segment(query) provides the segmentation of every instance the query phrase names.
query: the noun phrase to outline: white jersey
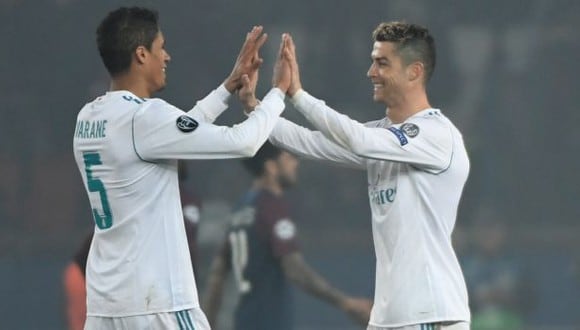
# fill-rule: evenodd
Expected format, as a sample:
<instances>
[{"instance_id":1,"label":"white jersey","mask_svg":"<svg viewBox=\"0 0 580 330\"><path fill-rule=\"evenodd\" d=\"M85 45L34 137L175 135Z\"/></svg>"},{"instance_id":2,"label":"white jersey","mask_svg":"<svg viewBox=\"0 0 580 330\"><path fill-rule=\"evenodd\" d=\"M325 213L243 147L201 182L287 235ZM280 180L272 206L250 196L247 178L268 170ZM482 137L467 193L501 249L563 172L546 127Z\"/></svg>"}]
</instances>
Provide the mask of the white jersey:
<instances>
[{"instance_id":1,"label":"white jersey","mask_svg":"<svg viewBox=\"0 0 580 330\"><path fill-rule=\"evenodd\" d=\"M470 321L466 287L460 267L451 243L451 235L455 224L457 210L461 194L469 172L469 162L461 134L449 120L437 109L427 109L416 114L400 124L392 124L387 118L363 125L327 107L324 102L301 90L293 99L296 107L320 132L314 132L280 118L270 140L276 144L305 157L322 160L327 160L366 170L368 175L368 191L372 214L372 225L376 257L376 278L374 303L369 324L376 327L393 327L442 321Z\"/></svg>"},{"instance_id":2,"label":"white jersey","mask_svg":"<svg viewBox=\"0 0 580 330\"><path fill-rule=\"evenodd\" d=\"M232 127L224 127L210 124L227 106L228 92L222 85L196 104L192 110L186 113L160 99L142 99L127 91L109 92L84 106L78 115L74 138L74 155L86 188L95 220L95 232L88 257L86 273L87 285L87 315L92 316L119 317L178 311L199 307L198 298L184 226L178 181L177 159L198 159L246 157L253 155L267 138L284 106L284 93L278 89L272 89L257 108L245 121Z\"/></svg>"}]
</instances>

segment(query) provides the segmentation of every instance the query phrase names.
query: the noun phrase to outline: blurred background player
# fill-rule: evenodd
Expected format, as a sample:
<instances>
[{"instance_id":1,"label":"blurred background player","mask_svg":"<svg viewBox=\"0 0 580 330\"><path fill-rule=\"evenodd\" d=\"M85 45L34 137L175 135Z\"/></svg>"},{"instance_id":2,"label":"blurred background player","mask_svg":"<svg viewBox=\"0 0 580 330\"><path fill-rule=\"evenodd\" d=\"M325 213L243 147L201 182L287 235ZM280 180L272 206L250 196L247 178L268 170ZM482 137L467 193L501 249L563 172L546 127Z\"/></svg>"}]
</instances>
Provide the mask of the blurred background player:
<instances>
[{"instance_id":1,"label":"blurred background player","mask_svg":"<svg viewBox=\"0 0 580 330\"><path fill-rule=\"evenodd\" d=\"M293 330L294 311L289 282L346 312L359 323L365 325L368 321L372 304L370 300L364 299L352 298L330 285L306 263L298 247L296 225L292 218L291 207L285 196L285 191L296 183L298 161L293 155L266 142L253 158L243 160L244 167L255 177L251 189L243 196L232 217L231 224L223 247L213 261L208 280L203 306L212 326L217 328L217 316L220 306L224 283L229 272L233 273L241 297L235 312L234 329L239 330Z\"/></svg>"},{"instance_id":2,"label":"blurred background player","mask_svg":"<svg viewBox=\"0 0 580 330\"><path fill-rule=\"evenodd\" d=\"M535 298L535 286L530 278L528 270L513 255L509 245L507 228L491 208L482 207L476 218L469 252L460 258L464 272L470 296L470 305L473 314L471 328L473 330L517 330L529 328L525 323L527 314L533 309Z\"/></svg>"},{"instance_id":3,"label":"blurred background player","mask_svg":"<svg viewBox=\"0 0 580 330\"><path fill-rule=\"evenodd\" d=\"M247 85L248 75L262 63L257 52L266 40L261 27L255 27L248 34L231 73L219 87L197 103L192 110L185 112L160 99L150 97L166 86L166 70L170 57L165 48L165 40L158 23L158 13L147 8L121 8L109 13L97 28L97 43L100 55L111 77L110 91L84 106L78 114L73 143L74 156L90 202L95 224L95 230L88 256L86 270L87 292L87 317L84 329L114 329L174 328L204 330L210 327L200 306L187 243L179 194L177 159L216 159L248 157L253 155L267 138L284 107L284 96L291 79L287 54L280 52L275 65L273 87L247 119L232 127L212 125L213 121L226 109L230 94Z\"/></svg>"},{"instance_id":4,"label":"blurred background player","mask_svg":"<svg viewBox=\"0 0 580 330\"><path fill-rule=\"evenodd\" d=\"M469 330L470 315L466 285L451 240L460 199L469 171L469 161L461 133L441 111L431 107L425 88L435 68L435 46L433 38L427 29L419 25L396 22L380 23L374 31L370 67L367 74L373 85L373 100L386 105L385 116L381 119L363 124L337 112L302 89L294 45L290 37L290 48L293 80L288 92L296 108L318 131L314 132L280 118L270 139L273 143L304 157L330 161L366 171L376 258L375 296L368 330L422 330L426 329Z\"/></svg>"},{"instance_id":5,"label":"blurred background player","mask_svg":"<svg viewBox=\"0 0 580 330\"><path fill-rule=\"evenodd\" d=\"M70 330L83 330L86 317L86 289L85 272L87 259L93 235L92 231L85 239L71 261L66 267L63 276L64 291L66 300L65 304L67 323ZM191 260L194 271L197 269L197 236L201 210L202 206L202 199L191 189L189 189L185 183L188 177L188 174L184 163L180 160L179 165L180 195L183 213L183 217Z\"/></svg>"}]
</instances>

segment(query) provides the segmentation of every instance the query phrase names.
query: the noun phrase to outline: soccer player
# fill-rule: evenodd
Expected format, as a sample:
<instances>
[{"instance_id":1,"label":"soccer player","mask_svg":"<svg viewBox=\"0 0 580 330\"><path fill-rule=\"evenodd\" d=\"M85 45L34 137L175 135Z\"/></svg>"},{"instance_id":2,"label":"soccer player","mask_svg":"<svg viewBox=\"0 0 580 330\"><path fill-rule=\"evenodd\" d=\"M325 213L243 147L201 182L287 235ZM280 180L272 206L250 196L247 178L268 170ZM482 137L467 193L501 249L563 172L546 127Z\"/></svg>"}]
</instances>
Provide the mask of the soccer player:
<instances>
[{"instance_id":1,"label":"soccer player","mask_svg":"<svg viewBox=\"0 0 580 330\"><path fill-rule=\"evenodd\" d=\"M470 316L466 286L458 261L451 244L451 235L455 224L458 205L469 170L469 161L460 132L440 110L432 107L427 97L426 86L435 66L435 50L434 39L426 28L413 24L392 22L379 24L373 34L374 41L368 75L374 87L374 100L386 106L385 118L363 124L337 112L302 89L293 40L289 40L293 81L288 91L294 105L318 131L312 131L280 118L271 137L272 142L304 157L344 164L367 171L369 200L372 213L372 226L376 257L376 278L374 302L368 329L394 329L417 330L430 329L461 330L469 328Z\"/></svg>"},{"instance_id":2,"label":"soccer player","mask_svg":"<svg viewBox=\"0 0 580 330\"><path fill-rule=\"evenodd\" d=\"M77 251L71 261L66 267L63 276L63 282L66 301L66 316L69 330L80 330L84 328L86 317L86 289L85 272L90 246L93 236L93 231L84 240L82 244ZM196 266L197 244L197 235L200 215L201 201L199 197L184 186L183 182L186 177L185 165L180 162L179 167L180 193L183 215L183 220L192 264L195 273Z\"/></svg>"},{"instance_id":3,"label":"soccer player","mask_svg":"<svg viewBox=\"0 0 580 330\"><path fill-rule=\"evenodd\" d=\"M273 87L245 121L232 127L215 126L211 123L226 107L230 93L247 87L248 78L261 62L257 52L266 39L261 27L255 27L248 34L231 73L222 84L187 113L159 99L149 97L166 86L166 66L170 59L155 11L134 7L115 10L103 20L97 30L97 43L100 55L112 78L111 91L85 105L79 112L73 141L75 158L88 194L95 222L95 230L86 266L87 292L87 318L84 329L209 329L206 317L200 309L184 227L179 195L177 159L208 159L245 157L252 156L266 140L284 107L283 99L291 79L287 55L281 52L276 61L273 78Z\"/></svg>"},{"instance_id":4,"label":"soccer player","mask_svg":"<svg viewBox=\"0 0 580 330\"><path fill-rule=\"evenodd\" d=\"M293 305L290 293L289 282L341 309L351 315L358 322L367 324L372 304L368 299L351 298L329 284L306 263L298 247L296 226L292 218L291 207L284 195L286 190L296 182L298 161L293 155L266 142L253 158L243 160L244 167L255 177L252 187L242 198L232 217L232 221L223 247L212 263L203 306L212 326L216 327L216 318L220 305L224 282L228 273L232 271L241 297L235 313L234 328L238 330L278 330L293 329Z\"/></svg>"}]
</instances>

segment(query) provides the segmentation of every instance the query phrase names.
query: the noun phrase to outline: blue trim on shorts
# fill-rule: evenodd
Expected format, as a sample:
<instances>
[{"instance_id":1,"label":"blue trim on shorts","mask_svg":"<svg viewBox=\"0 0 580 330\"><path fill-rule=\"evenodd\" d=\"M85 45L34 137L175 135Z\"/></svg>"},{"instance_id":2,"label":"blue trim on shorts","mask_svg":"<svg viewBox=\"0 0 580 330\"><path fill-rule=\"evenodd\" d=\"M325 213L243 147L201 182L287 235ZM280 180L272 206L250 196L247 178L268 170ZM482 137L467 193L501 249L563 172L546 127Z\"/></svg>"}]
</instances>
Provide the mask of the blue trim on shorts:
<instances>
[{"instance_id":1,"label":"blue trim on shorts","mask_svg":"<svg viewBox=\"0 0 580 330\"><path fill-rule=\"evenodd\" d=\"M180 330L184 330L184 328L181 320L179 316L179 312L175 312L176 317L178 322L179 328Z\"/></svg>"}]
</instances>

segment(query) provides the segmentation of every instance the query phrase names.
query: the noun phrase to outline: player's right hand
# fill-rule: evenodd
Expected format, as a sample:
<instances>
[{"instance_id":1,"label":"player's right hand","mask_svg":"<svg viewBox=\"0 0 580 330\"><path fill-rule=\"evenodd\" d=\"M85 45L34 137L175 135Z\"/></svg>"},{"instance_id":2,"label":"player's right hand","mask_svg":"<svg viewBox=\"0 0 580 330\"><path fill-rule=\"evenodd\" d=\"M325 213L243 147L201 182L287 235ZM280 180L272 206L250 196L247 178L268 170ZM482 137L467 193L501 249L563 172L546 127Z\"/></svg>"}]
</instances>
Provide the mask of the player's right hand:
<instances>
[{"instance_id":1,"label":"player's right hand","mask_svg":"<svg viewBox=\"0 0 580 330\"><path fill-rule=\"evenodd\" d=\"M280 47L276 62L274 66L274 71L272 80L273 86L278 88L286 93L292 81L292 73L290 65L290 54L288 42L288 33L283 33Z\"/></svg>"},{"instance_id":2,"label":"player's right hand","mask_svg":"<svg viewBox=\"0 0 580 330\"><path fill-rule=\"evenodd\" d=\"M253 72L258 70L263 61L259 56L258 52L267 39L267 33L262 34L263 30L263 26L254 26L252 30L246 35L246 39L241 49L231 73L224 82L225 88L231 93L242 87L242 76L246 75L250 76Z\"/></svg>"},{"instance_id":3,"label":"player's right hand","mask_svg":"<svg viewBox=\"0 0 580 330\"><path fill-rule=\"evenodd\" d=\"M342 309L355 321L363 326L367 326L370 319L370 315L372 307L372 301L368 299L364 298L351 298L349 297L344 300L341 305Z\"/></svg>"}]
</instances>

